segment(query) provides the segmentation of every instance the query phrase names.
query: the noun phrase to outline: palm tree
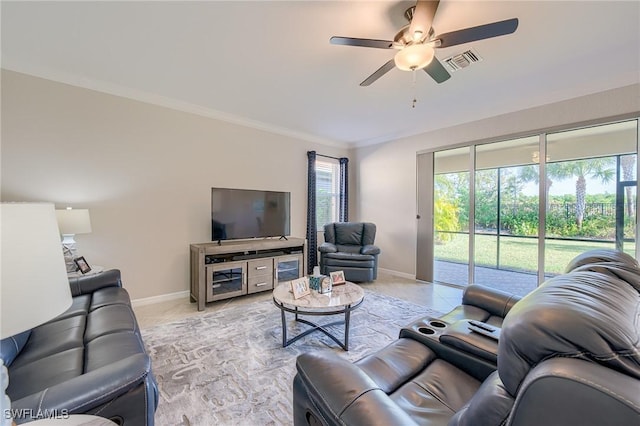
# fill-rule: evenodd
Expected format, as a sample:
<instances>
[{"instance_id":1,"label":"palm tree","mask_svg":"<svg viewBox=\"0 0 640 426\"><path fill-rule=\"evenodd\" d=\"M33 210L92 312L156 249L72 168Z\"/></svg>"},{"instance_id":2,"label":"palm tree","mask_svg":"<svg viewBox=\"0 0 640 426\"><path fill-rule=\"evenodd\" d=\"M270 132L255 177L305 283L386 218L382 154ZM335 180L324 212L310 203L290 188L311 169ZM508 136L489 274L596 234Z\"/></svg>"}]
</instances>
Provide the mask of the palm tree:
<instances>
[{"instance_id":1,"label":"palm tree","mask_svg":"<svg viewBox=\"0 0 640 426\"><path fill-rule=\"evenodd\" d=\"M623 177L623 181L634 181L634 169L636 158L636 154L626 155L620 157L620 162L622 170ZM633 188L629 186L625 187L626 193L626 201L627 217L633 217L635 208L633 196Z\"/></svg>"},{"instance_id":2,"label":"palm tree","mask_svg":"<svg viewBox=\"0 0 640 426\"><path fill-rule=\"evenodd\" d=\"M518 177L523 183L533 182L538 185L540 180L539 171L539 165L527 165L519 168L519 173ZM545 210L548 211L549 207L549 195L550 189L553 183L552 177L551 170L547 169L547 175L545 191L546 195L546 203Z\"/></svg>"},{"instance_id":3,"label":"palm tree","mask_svg":"<svg viewBox=\"0 0 640 426\"><path fill-rule=\"evenodd\" d=\"M576 222L579 230L582 228L586 205L586 198L587 178L597 178L603 183L607 183L614 179L616 173L615 166L615 161L613 157L604 157L600 158L589 159L552 163L547 164L548 175L563 178L576 177Z\"/></svg>"}]
</instances>

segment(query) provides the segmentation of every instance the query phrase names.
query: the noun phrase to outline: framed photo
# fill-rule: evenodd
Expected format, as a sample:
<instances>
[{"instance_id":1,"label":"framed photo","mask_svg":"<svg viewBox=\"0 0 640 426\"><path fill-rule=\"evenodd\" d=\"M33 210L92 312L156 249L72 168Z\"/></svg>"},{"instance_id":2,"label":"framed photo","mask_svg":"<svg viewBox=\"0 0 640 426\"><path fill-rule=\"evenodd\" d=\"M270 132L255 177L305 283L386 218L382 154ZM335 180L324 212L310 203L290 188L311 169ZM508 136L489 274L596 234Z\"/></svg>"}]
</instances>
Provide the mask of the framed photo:
<instances>
[{"instance_id":1,"label":"framed photo","mask_svg":"<svg viewBox=\"0 0 640 426\"><path fill-rule=\"evenodd\" d=\"M81 256L74 259L74 263L75 263L79 271L83 274L85 274L91 271L91 268L83 256Z\"/></svg>"},{"instance_id":2,"label":"framed photo","mask_svg":"<svg viewBox=\"0 0 640 426\"><path fill-rule=\"evenodd\" d=\"M331 293L332 289L332 281L330 277L324 277L321 282L319 292L323 294L327 293Z\"/></svg>"},{"instance_id":3,"label":"framed photo","mask_svg":"<svg viewBox=\"0 0 640 426\"><path fill-rule=\"evenodd\" d=\"M343 271L332 271L334 272L330 272L331 281L333 286L338 285L345 284L346 282L345 278L344 273Z\"/></svg>"},{"instance_id":4,"label":"framed photo","mask_svg":"<svg viewBox=\"0 0 640 426\"><path fill-rule=\"evenodd\" d=\"M294 299L297 299L310 294L310 290L308 277L304 277L291 281L291 285Z\"/></svg>"}]
</instances>

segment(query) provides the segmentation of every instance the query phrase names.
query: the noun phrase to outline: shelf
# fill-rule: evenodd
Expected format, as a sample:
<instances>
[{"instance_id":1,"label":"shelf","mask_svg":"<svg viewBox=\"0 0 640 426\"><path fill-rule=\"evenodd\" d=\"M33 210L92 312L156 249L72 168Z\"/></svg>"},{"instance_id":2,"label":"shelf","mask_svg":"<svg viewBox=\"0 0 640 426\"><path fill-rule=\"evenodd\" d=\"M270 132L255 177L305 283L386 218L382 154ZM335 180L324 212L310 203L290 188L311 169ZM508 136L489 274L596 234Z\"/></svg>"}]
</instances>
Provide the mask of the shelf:
<instances>
[{"instance_id":1,"label":"shelf","mask_svg":"<svg viewBox=\"0 0 640 426\"><path fill-rule=\"evenodd\" d=\"M242 290L242 283L237 283L236 285L232 286L225 286L219 285L219 288L214 285L212 286L215 290L214 295L226 294L227 293L233 292L237 292Z\"/></svg>"},{"instance_id":2,"label":"shelf","mask_svg":"<svg viewBox=\"0 0 640 426\"><path fill-rule=\"evenodd\" d=\"M213 279L212 282L214 285L216 284L228 282L233 282L238 280L242 281L242 274L239 275L241 276L227 278Z\"/></svg>"},{"instance_id":3,"label":"shelf","mask_svg":"<svg viewBox=\"0 0 640 426\"><path fill-rule=\"evenodd\" d=\"M230 278L226 279L214 280L211 282L214 286L220 286L224 284L222 283L234 282L239 280L240 281L241 281L241 277L237 277L239 278Z\"/></svg>"}]
</instances>

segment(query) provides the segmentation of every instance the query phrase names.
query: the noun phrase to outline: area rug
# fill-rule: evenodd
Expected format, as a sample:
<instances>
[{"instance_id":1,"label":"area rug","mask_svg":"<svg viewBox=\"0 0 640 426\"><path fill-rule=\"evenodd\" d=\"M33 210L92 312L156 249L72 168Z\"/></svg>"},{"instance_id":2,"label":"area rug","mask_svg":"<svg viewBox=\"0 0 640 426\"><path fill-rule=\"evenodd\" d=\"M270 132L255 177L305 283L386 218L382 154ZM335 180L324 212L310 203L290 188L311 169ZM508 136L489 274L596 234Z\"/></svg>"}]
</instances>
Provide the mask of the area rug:
<instances>
[{"instance_id":1,"label":"area rug","mask_svg":"<svg viewBox=\"0 0 640 426\"><path fill-rule=\"evenodd\" d=\"M366 290L364 303L352 313L348 352L344 351L322 333L314 332L283 349L280 310L269 300L231 307L207 314L191 317L165 325L154 326L141 331L153 363L153 370L159 384L160 400L155 417L156 425L289 425L293 424L292 381L295 374L295 359L300 354L311 351L330 351L353 362L397 339L400 328L423 316L440 316L438 312L409 302ZM289 338L309 327L294 321L292 314L287 314ZM331 331L342 339L344 326L338 326ZM314 317L319 323L336 317Z\"/></svg>"}]
</instances>

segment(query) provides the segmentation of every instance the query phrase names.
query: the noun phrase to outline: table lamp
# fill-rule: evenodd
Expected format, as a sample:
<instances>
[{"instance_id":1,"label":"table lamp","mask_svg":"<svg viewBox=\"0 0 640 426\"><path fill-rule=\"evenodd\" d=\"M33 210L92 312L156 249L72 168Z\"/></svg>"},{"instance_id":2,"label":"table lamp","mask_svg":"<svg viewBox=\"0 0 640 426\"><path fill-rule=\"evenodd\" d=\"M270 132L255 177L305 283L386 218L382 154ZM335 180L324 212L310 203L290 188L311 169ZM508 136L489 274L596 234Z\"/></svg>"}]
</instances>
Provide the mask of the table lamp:
<instances>
[{"instance_id":1,"label":"table lamp","mask_svg":"<svg viewBox=\"0 0 640 426\"><path fill-rule=\"evenodd\" d=\"M62 243L63 250L67 273L72 273L77 270L77 266L74 261L77 256L76 242L74 236L78 234L90 233L92 231L90 221L89 210L85 209L73 209L69 207L67 209L61 210L56 210L58 225L60 232L63 238Z\"/></svg>"},{"instance_id":2,"label":"table lamp","mask_svg":"<svg viewBox=\"0 0 640 426\"><path fill-rule=\"evenodd\" d=\"M10 337L40 325L56 317L71 306L72 300L64 259L60 247L59 234L54 205L45 203L1 203L0 208L0 237L1 241L0 286L0 339ZM6 368L0 358L1 393L0 397L0 425L4 426L12 423L9 397L5 394L9 379Z\"/></svg>"}]
</instances>

